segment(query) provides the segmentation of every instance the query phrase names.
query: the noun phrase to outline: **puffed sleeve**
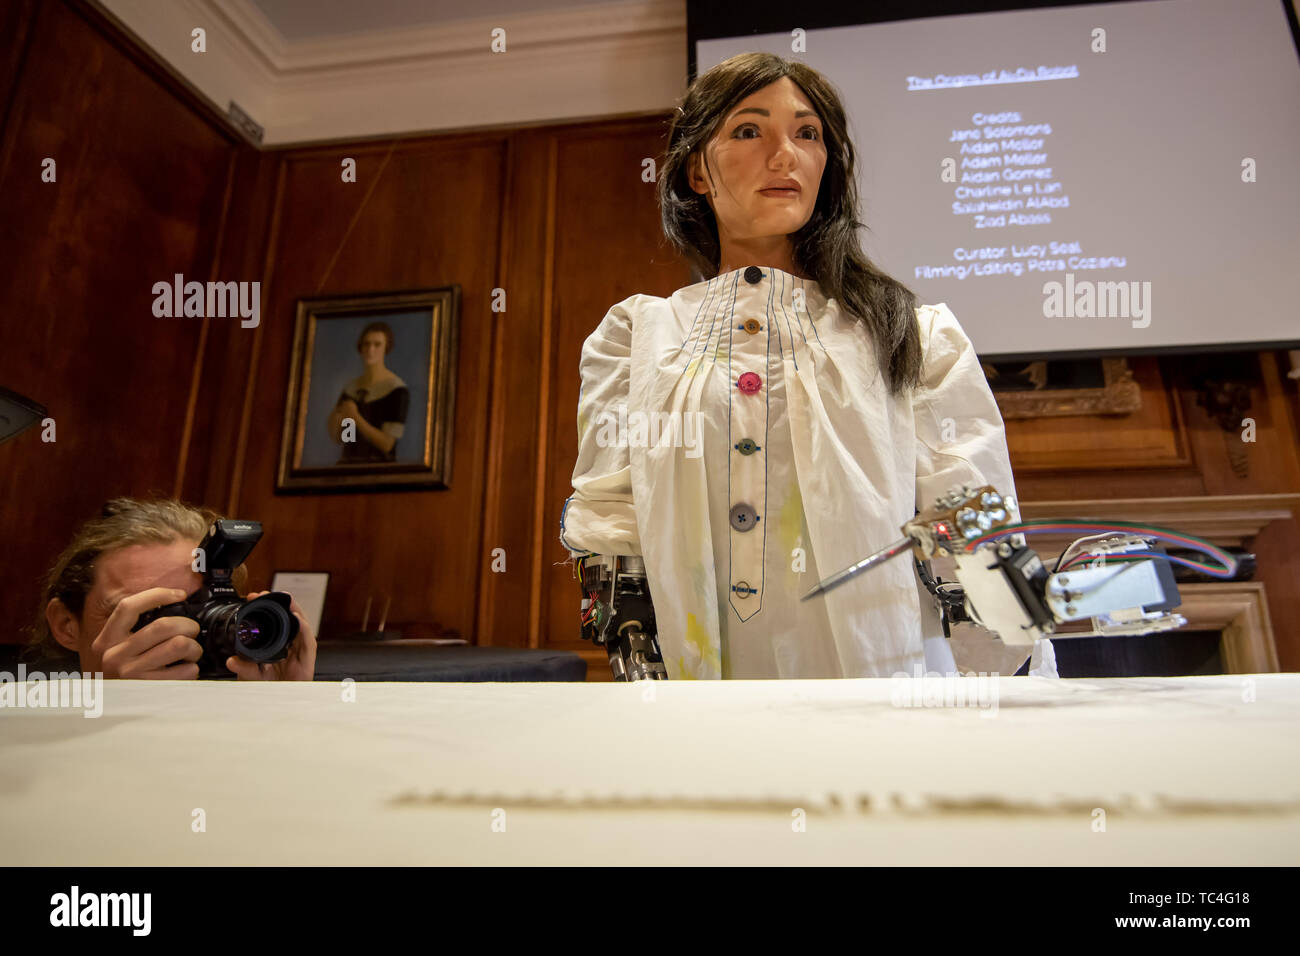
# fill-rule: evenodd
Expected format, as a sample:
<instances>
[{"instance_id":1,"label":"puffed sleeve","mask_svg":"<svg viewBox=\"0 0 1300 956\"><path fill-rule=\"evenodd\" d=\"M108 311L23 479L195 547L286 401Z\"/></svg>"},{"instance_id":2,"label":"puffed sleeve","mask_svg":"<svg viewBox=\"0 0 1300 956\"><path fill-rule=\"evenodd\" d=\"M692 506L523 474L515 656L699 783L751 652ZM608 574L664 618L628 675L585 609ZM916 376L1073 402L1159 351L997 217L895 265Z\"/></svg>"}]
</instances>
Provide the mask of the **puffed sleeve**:
<instances>
[{"instance_id":1,"label":"puffed sleeve","mask_svg":"<svg viewBox=\"0 0 1300 956\"><path fill-rule=\"evenodd\" d=\"M920 386L912 395L917 438L916 489L917 508L924 509L955 486L993 484L1004 496L1016 495L1002 417L972 345L949 308L943 304L917 309L924 355Z\"/></svg>"},{"instance_id":2,"label":"puffed sleeve","mask_svg":"<svg viewBox=\"0 0 1300 956\"><path fill-rule=\"evenodd\" d=\"M619 408L628 402L630 376L633 299L615 305L584 343L579 366L581 382L577 413L578 433L578 455L572 477L573 495L566 500L561 515L561 542L573 554L640 555L642 551L633 504L629 450L618 433Z\"/></svg>"}]
</instances>

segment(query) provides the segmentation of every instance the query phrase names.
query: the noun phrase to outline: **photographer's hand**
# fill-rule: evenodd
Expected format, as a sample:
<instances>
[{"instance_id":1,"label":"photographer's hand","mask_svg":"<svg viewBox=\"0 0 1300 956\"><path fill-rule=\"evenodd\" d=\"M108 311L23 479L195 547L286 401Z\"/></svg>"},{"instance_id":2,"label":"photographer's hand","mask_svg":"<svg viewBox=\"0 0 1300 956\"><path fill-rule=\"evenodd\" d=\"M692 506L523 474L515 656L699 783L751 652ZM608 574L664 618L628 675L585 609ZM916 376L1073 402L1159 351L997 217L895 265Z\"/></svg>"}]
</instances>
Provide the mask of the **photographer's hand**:
<instances>
[{"instance_id":1,"label":"photographer's hand","mask_svg":"<svg viewBox=\"0 0 1300 956\"><path fill-rule=\"evenodd\" d=\"M159 618L135 633L130 632L140 615L163 605L185 600L187 594L184 590L158 587L145 590L121 599L92 643L92 649L101 655L104 677L109 678L178 680L195 680L198 675L198 661L202 655L202 648L196 639L200 630L197 620L177 616Z\"/></svg>"},{"instance_id":2,"label":"photographer's hand","mask_svg":"<svg viewBox=\"0 0 1300 956\"><path fill-rule=\"evenodd\" d=\"M311 627L296 600L291 600L290 609L299 622L299 631L286 659L270 663L258 663L233 655L226 659L226 666L241 680L313 680L316 654L316 639ZM264 591L245 594L246 601L271 592Z\"/></svg>"}]
</instances>

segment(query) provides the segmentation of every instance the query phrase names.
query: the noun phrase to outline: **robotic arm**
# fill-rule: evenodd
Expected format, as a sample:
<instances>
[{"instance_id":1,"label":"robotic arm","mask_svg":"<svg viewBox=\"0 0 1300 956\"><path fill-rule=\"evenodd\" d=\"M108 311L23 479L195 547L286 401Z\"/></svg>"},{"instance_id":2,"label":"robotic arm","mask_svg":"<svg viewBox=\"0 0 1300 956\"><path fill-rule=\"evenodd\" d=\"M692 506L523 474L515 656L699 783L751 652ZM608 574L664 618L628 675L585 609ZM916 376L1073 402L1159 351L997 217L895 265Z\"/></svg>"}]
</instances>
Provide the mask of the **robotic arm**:
<instances>
[{"instance_id":1,"label":"robotic arm","mask_svg":"<svg viewBox=\"0 0 1300 956\"><path fill-rule=\"evenodd\" d=\"M1186 565L1214 577L1230 579L1236 574L1237 559L1206 541L1167 530L1125 523L1059 519L1048 522L1014 521L1010 506L992 485L954 490L901 527L905 537L818 584L803 600L810 599L910 550L915 554L919 576L939 604L946 637L951 622L972 621L998 634L1006 645L1026 645L1056 634L1058 624L1091 617L1093 630L1068 637L1144 634L1181 627L1187 620L1174 612L1181 602L1171 563ZM606 648L615 681L667 679L644 564L639 556L587 555L577 559L583 592L581 636ZM1082 532L1049 570L1036 552L1023 543L1026 534L1064 531ZM929 571L928 560L937 556L953 558L957 582L938 581ZM1212 565L1167 553L1163 543L1206 554L1219 564Z\"/></svg>"},{"instance_id":2,"label":"robotic arm","mask_svg":"<svg viewBox=\"0 0 1300 956\"><path fill-rule=\"evenodd\" d=\"M940 605L945 635L949 634L949 622L970 620L998 634L1005 644L1027 645L1056 633L1057 624L1091 617L1093 630L1070 637L1142 634L1177 628L1187 621L1173 612L1181 602L1170 563L1184 564L1215 577L1232 578L1236 571L1236 559L1206 541L1169 531L1117 522L1103 523L1070 519L1041 522L1015 522L1004 498L990 485L953 491L903 525L904 538L818 584L803 600L807 600L909 550L916 552L919 575ZM1076 540L1049 571L1036 552L1023 543L1025 534L1068 531L1092 532ZM958 583L936 581L923 562L937 555L953 558ZM1220 562L1217 567L1168 554L1160 543L1165 542L1205 554Z\"/></svg>"},{"instance_id":3,"label":"robotic arm","mask_svg":"<svg viewBox=\"0 0 1300 956\"><path fill-rule=\"evenodd\" d=\"M581 629L582 637L606 648L615 681L625 681L668 678L656 637L657 632L644 564L640 556L609 556L592 554L577 559L583 593Z\"/></svg>"}]
</instances>

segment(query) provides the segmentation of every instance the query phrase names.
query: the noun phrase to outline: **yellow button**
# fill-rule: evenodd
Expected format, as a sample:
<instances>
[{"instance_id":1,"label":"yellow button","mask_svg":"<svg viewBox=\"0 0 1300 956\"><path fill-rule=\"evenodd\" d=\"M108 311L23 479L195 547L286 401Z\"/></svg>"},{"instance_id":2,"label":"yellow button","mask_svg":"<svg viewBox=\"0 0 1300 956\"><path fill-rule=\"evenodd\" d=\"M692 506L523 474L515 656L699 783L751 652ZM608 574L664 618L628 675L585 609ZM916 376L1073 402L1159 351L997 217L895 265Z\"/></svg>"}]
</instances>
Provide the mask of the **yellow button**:
<instances>
[{"instance_id":1,"label":"yellow button","mask_svg":"<svg viewBox=\"0 0 1300 956\"><path fill-rule=\"evenodd\" d=\"M743 326L744 330L751 334L754 334L761 330L761 324L755 319L752 318L745 321Z\"/></svg>"}]
</instances>

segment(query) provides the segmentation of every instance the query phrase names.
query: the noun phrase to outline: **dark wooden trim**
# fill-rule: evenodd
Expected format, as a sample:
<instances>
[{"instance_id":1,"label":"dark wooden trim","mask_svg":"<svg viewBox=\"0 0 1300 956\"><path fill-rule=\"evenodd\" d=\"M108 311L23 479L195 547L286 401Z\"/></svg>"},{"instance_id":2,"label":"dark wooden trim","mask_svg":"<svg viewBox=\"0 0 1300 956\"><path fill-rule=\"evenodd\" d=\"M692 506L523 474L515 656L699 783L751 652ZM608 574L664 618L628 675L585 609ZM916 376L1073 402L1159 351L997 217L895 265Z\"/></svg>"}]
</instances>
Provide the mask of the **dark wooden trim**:
<instances>
[{"instance_id":1,"label":"dark wooden trim","mask_svg":"<svg viewBox=\"0 0 1300 956\"><path fill-rule=\"evenodd\" d=\"M186 472L193 435L195 414L202 380L210 328L211 318L205 316L202 321L194 362L181 439L179 443L176 474L173 485L172 498L182 499ZM218 275L230 212L239 155L238 148L231 150L228 162L226 181L208 275L213 278Z\"/></svg>"},{"instance_id":2,"label":"dark wooden trim","mask_svg":"<svg viewBox=\"0 0 1300 956\"><path fill-rule=\"evenodd\" d=\"M263 333L267 323L263 321L255 328L244 392L238 436L236 443L226 514L237 514L246 453L255 387L259 380L258 373ZM281 161L278 165L270 225L267 234L261 284L266 302L270 301L270 291L274 273L276 245L280 229L287 163Z\"/></svg>"},{"instance_id":3,"label":"dark wooden trim","mask_svg":"<svg viewBox=\"0 0 1300 956\"><path fill-rule=\"evenodd\" d=\"M0 18L0 35L8 38L4 48L0 53L0 105L0 141L8 142L7 130L15 92L23 73L34 33L37 5L35 0L11 0L4 5ZM4 149L5 157L0 160L0 174L2 176L9 149Z\"/></svg>"},{"instance_id":4,"label":"dark wooden trim","mask_svg":"<svg viewBox=\"0 0 1300 956\"><path fill-rule=\"evenodd\" d=\"M505 123L374 134L362 136L282 143L264 147L268 151L296 151L324 147L337 148L394 142L421 141L459 136L481 138L495 133L505 137L520 133L540 132L561 136L572 130L602 129L607 126L620 124L639 129L646 119L664 119L666 135L667 125L673 114L673 110L653 110L570 118L560 121L542 120L523 123Z\"/></svg>"},{"instance_id":5,"label":"dark wooden trim","mask_svg":"<svg viewBox=\"0 0 1300 956\"><path fill-rule=\"evenodd\" d=\"M529 647L537 648L541 646L542 621L549 608L544 589L548 518L547 496L551 442L551 406L554 379L552 374L555 331L554 303L556 282L555 226L557 219L558 165L558 139L553 135L547 139L547 190L545 220L546 245L544 259L542 302L542 345L540 351L543 358L539 371L539 397L536 438L538 461L535 471L533 549L530 588Z\"/></svg>"},{"instance_id":6,"label":"dark wooden trim","mask_svg":"<svg viewBox=\"0 0 1300 956\"><path fill-rule=\"evenodd\" d=\"M8 132L12 118L14 101L17 97L31 44L36 31L37 15L34 10L29 10L24 24L25 34L17 46L18 52L12 69L9 74L7 88L5 92L3 120L0 124L0 180L6 177L9 163L16 141Z\"/></svg>"},{"instance_id":7,"label":"dark wooden trim","mask_svg":"<svg viewBox=\"0 0 1300 956\"><path fill-rule=\"evenodd\" d=\"M482 450L484 460L481 519L478 524L480 564L488 559L487 543L498 539L498 530L501 526L500 513L488 503L500 500L504 469L501 443L498 439L502 433L507 403L505 399L506 382L503 374L505 341L497 315L493 313L489 336L491 361L490 386L487 391L485 417L487 424L487 439ZM492 645L498 602L506 598L490 575L481 571L475 579L476 628L471 640L478 645ZM498 238L497 273L501 287L507 290L507 316L510 308L511 272L511 242L518 236L509 215L502 215ZM514 207L518 179L514 176L518 152L517 139L508 136L504 139L502 180L507 210Z\"/></svg>"}]
</instances>

